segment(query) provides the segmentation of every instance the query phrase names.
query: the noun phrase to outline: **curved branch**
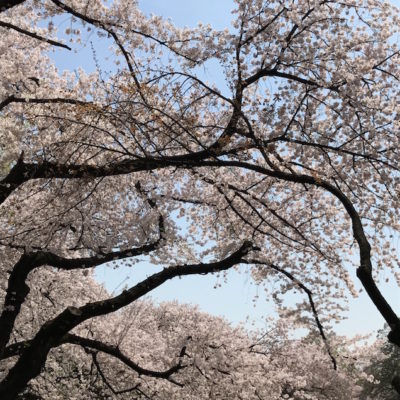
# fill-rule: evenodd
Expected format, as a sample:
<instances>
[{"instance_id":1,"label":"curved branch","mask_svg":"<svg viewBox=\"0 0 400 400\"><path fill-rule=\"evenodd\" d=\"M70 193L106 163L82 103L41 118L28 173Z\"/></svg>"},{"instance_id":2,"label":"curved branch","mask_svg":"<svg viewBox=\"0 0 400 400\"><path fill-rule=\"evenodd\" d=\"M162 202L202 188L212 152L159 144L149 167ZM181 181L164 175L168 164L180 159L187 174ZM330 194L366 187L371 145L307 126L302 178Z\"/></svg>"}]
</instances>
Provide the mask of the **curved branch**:
<instances>
[{"instance_id":1,"label":"curved branch","mask_svg":"<svg viewBox=\"0 0 400 400\"><path fill-rule=\"evenodd\" d=\"M58 0L51 0L53 3L66 12L82 20L106 31L114 40L116 44L120 50L124 58L133 79L140 95L143 101L147 104L147 102L142 92L140 83L136 76L131 60L131 57L128 51L126 50L118 36L113 30L100 20L94 19L77 11L69 6Z\"/></svg>"},{"instance_id":2,"label":"curved branch","mask_svg":"<svg viewBox=\"0 0 400 400\"><path fill-rule=\"evenodd\" d=\"M30 179L41 178L69 178L94 177L127 174L139 171L146 171L171 167L186 169L197 167L212 167L216 168L227 167L240 168L256 172L262 175L293 183L308 184L324 189L338 199L345 209L352 222L353 235L359 246L360 265L357 269L357 275L370 298L394 333L392 333L389 339L400 346L400 320L378 288L372 276L371 247L365 234L361 219L350 199L337 187L325 180L312 176L293 172L289 173L278 170L273 170L246 162L231 160L221 160L216 158L217 141L215 147L195 153L159 158L152 157L121 161L112 165L98 167L87 165L61 165L45 162L41 164L26 164L20 159L7 176L0 183L0 204L19 186ZM226 133L234 128L226 127Z\"/></svg>"},{"instance_id":3,"label":"curved branch","mask_svg":"<svg viewBox=\"0 0 400 400\"><path fill-rule=\"evenodd\" d=\"M171 379L171 375L186 367L182 365L181 360L176 364L164 371L156 371L141 367L121 351L118 346L114 346L97 340L86 338L73 334L66 334L61 338L56 347L66 344L71 344L78 345L84 348L89 348L112 356L118 359L131 369L140 375L164 379L180 386L177 382ZM25 349L31 346L33 340L26 340L7 346L1 359L5 359L16 356L21 355ZM180 360L183 356L184 352L181 351L179 355Z\"/></svg>"},{"instance_id":4,"label":"curved branch","mask_svg":"<svg viewBox=\"0 0 400 400\"><path fill-rule=\"evenodd\" d=\"M337 362L331 351L328 340L326 336L321 322L313 299L313 295L312 291L290 273L284 269L271 263L269 263L259 260L254 259L250 259L246 261L250 264L254 264L265 265L284 275L306 293L309 301L310 307L312 311L319 333L326 347L327 351L332 363L334 370L337 370Z\"/></svg>"},{"instance_id":5,"label":"curved branch","mask_svg":"<svg viewBox=\"0 0 400 400\"><path fill-rule=\"evenodd\" d=\"M131 72L133 71L128 55L130 55L126 51L115 32L109 27L111 26L115 28L123 28L122 26L113 22L109 22L105 23L101 21L88 16L88 15L83 14L64 3L58 0L51 0L54 4L66 12L81 20L90 24L96 27L104 30L112 36L116 43L123 53L125 59ZM130 32L134 34L138 35L155 42L161 46L165 47L176 55L194 63L197 61L187 55L183 54L168 44L168 41L158 39L158 38L148 33L143 32L130 28Z\"/></svg>"},{"instance_id":6,"label":"curved branch","mask_svg":"<svg viewBox=\"0 0 400 400\"><path fill-rule=\"evenodd\" d=\"M170 376L175 373L184 368L181 364L181 362L175 365L164 371L156 371L143 368L133 361L127 356L116 346L109 345L97 340L82 337L72 334L66 334L62 340L62 344L68 343L78 345L82 347L89 348L99 351L112 356L118 359L131 369L141 375L169 380Z\"/></svg>"},{"instance_id":7,"label":"curved branch","mask_svg":"<svg viewBox=\"0 0 400 400\"><path fill-rule=\"evenodd\" d=\"M328 89L334 92L339 93L339 85L324 85L317 82L304 77L298 76L291 73L284 72L279 70L275 68L272 69L268 68L263 68L251 76L244 80L242 84L244 89L245 88L256 82L260 79L264 77L271 77L282 78L290 81L294 81L300 83L316 88L324 89Z\"/></svg>"},{"instance_id":8,"label":"curved branch","mask_svg":"<svg viewBox=\"0 0 400 400\"><path fill-rule=\"evenodd\" d=\"M128 159L120 162L105 166L78 165L74 164L68 165L59 165L54 163L46 162L39 164L29 164L20 159L7 176L0 183L0 203L6 199L18 186L31 179L46 178L54 178L75 179L85 177L94 177L128 174L135 172L173 167L188 169L195 167L235 167L249 170L278 179L295 183L308 184L325 189L337 198L345 208L352 221L354 236L358 243L362 252L361 265L371 270L370 246L364 232L360 218L352 203L338 188L326 181L309 175L292 173L269 169L246 162L215 159L211 160L207 159L215 155L212 148L195 153L156 158L151 157L136 159Z\"/></svg>"},{"instance_id":9,"label":"curved branch","mask_svg":"<svg viewBox=\"0 0 400 400\"><path fill-rule=\"evenodd\" d=\"M27 383L39 374L46 361L50 349L58 345L59 340L72 329L88 319L114 312L132 303L174 277L198 274L207 274L226 270L239 263L243 262L243 258L251 251L260 249L253 246L251 242L245 241L239 249L223 260L209 263L171 266L164 269L160 272L152 275L136 285L116 296L107 300L90 303L78 308L74 307L69 307L53 319L44 324L21 355L17 362L10 370L5 378L0 384L0 399L5 400L13 400L18 393L25 388Z\"/></svg>"},{"instance_id":10,"label":"curved branch","mask_svg":"<svg viewBox=\"0 0 400 400\"><path fill-rule=\"evenodd\" d=\"M5 27L3 28L11 29L40 41L42 41L57 47L61 47L66 49L69 50L73 50L69 46L59 42L41 36L33 32L28 31L10 23L2 21L0 21L0 27Z\"/></svg>"},{"instance_id":11,"label":"curved branch","mask_svg":"<svg viewBox=\"0 0 400 400\"><path fill-rule=\"evenodd\" d=\"M238 119L237 110L235 109L228 124L218 139L206 149L191 153L167 157L156 158L151 157L128 159L106 165L100 166L73 164L59 164L52 162L44 161L40 163L24 163L22 154L17 162L4 179L0 181L0 205L7 199L10 194L25 182L33 179L50 178L74 179L85 178L95 178L109 176L123 175L141 171L148 171L161 168L165 168L173 166L178 167L190 168L195 165L193 163L209 158L214 158L218 155L227 154L233 152L230 150L224 151L223 148L227 138L231 136L236 130Z\"/></svg>"},{"instance_id":12,"label":"curved branch","mask_svg":"<svg viewBox=\"0 0 400 400\"><path fill-rule=\"evenodd\" d=\"M253 75L249 77L243 81L243 86L246 87L257 81L263 77L279 77L294 81L305 84L311 86L321 88L323 86L314 81L292 74L279 71L276 69L265 68L260 70Z\"/></svg>"},{"instance_id":13,"label":"curved branch","mask_svg":"<svg viewBox=\"0 0 400 400\"><path fill-rule=\"evenodd\" d=\"M0 315L0 359L2 356L11 334L16 319L20 311L22 305L30 291L29 287L25 282L29 273L39 267L46 265L65 270L70 270L91 268L113 260L119 260L136 256L147 253L156 249L162 237L163 231L163 218L159 219L160 237L154 242L146 244L140 247L98 255L91 257L87 257L71 259L59 256L51 252L40 251L23 254L12 270L9 279L3 309Z\"/></svg>"},{"instance_id":14,"label":"curved branch","mask_svg":"<svg viewBox=\"0 0 400 400\"><path fill-rule=\"evenodd\" d=\"M349 155L353 157L357 157L381 164L394 170L399 171L399 167L387 161L378 158L371 154L367 153L361 153L343 148L340 146L332 146L332 145L313 142L308 142L304 140L296 139L292 138L288 138L283 135L270 140L267 144L273 142L278 142L282 141L287 143L298 144L301 146L307 146L323 150L331 151L340 154L345 154Z\"/></svg>"},{"instance_id":15,"label":"curved branch","mask_svg":"<svg viewBox=\"0 0 400 400\"><path fill-rule=\"evenodd\" d=\"M86 353L90 354L92 358L93 363L95 366L98 372L104 383L111 391L114 395L117 395L125 393L129 393L136 390L139 390L139 383L134 386L127 389L121 390L115 390L114 388L108 380L105 375L98 361L97 356L97 352L92 350L85 349ZM146 398L150 398L146 395L145 396Z\"/></svg>"}]
</instances>

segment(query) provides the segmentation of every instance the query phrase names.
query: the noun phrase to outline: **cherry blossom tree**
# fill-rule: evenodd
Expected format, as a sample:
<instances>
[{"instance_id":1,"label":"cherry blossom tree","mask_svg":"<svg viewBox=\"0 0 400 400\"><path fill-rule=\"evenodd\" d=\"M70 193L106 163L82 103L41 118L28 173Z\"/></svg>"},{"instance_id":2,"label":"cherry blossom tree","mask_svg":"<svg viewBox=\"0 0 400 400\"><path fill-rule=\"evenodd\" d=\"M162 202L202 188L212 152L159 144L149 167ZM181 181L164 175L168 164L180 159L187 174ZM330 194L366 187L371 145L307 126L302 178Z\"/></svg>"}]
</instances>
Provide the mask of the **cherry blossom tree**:
<instances>
[{"instance_id":1,"label":"cherry blossom tree","mask_svg":"<svg viewBox=\"0 0 400 400\"><path fill-rule=\"evenodd\" d=\"M354 265L363 287L390 328L389 341L400 346L400 321L377 284L381 270L393 272L393 278L399 280L398 257L390 236L398 234L398 147L399 50L394 38L400 27L397 9L382 0L314 1L237 0L232 26L220 32L201 24L195 29L180 29L159 17L142 15L135 1L122 0L107 4L100 0L63 2L58 0L0 1L1 52L0 75L1 254L2 292L0 358L23 340L24 347L0 384L0 398L12 399L40 374L53 347L76 340L71 332L92 320L125 308L170 278L186 275L220 272L242 264L252 265L254 278L259 284L273 282L276 291L271 294L282 316L296 317L324 341L333 371L339 367L327 334L332 322L341 315L343 299L356 294L348 270ZM80 304L82 298L59 293L62 309L53 315L44 282L46 267L57 276L79 273L83 289L87 271L105 262L126 262L133 265L144 253L165 269L113 298L104 294ZM84 44L93 33L111 45L110 54L116 64L112 70L58 72L50 52L57 48L69 54ZM205 80L202 71L217 62L226 79L226 86ZM283 300L284 294L293 289L302 293L305 299L292 310ZM44 306L33 309L27 306L34 284L41 288ZM70 18L68 46L56 28L59 17ZM40 324L28 328L31 312L43 315ZM17 327L20 318L29 334Z\"/></svg>"},{"instance_id":2,"label":"cherry blossom tree","mask_svg":"<svg viewBox=\"0 0 400 400\"><path fill-rule=\"evenodd\" d=\"M73 332L64 337L65 342L50 350L44 369L38 377L30 381L26 389L19 398L54 399L106 399L110 398L127 399L137 398L167 399L224 399L228 398L247 399L319 399L345 400L356 398L361 389L355 381L362 375L350 372L348 358L342 357L349 352L341 351L339 372L333 369L323 342L312 337L299 340L290 337L291 320L271 322L268 331L249 334L241 328L233 328L223 319L199 312L196 308L175 303L164 303L157 307L148 301L140 301L103 318L96 318L81 325ZM32 277L46 283L46 298L51 306L51 313L57 315L65 306L60 300L59 291L70 290L74 297L84 303L105 295L104 291L90 276L86 276L84 288L80 283L83 272L61 273L48 268ZM3 376L30 339L7 346L5 359L0 363ZM43 324L43 313L35 313L29 325L20 320L16 324L16 329L27 338L32 337L32 332ZM31 282L32 290L29 295L29 309L38 310L43 300L43 288ZM71 288L71 277L75 285Z\"/></svg>"},{"instance_id":3,"label":"cherry blossom tree","mask_svg":"<svg viewBox=\"0 0 400 400\"><path fill-rule=\"evenodd\" d=\"M362 382L363 389L361 394L360 399L371 399L394 400L398 398L398 394L392 389L392 381L394 385L399 384L396 380L399 372L399 357L400 355L399 348L391 343L388 343L386 339L388 332L387 326L380 330L376 342L370 346L369 355L365 360L366 361L366 365L364 369L368 376L372 375L375 379L364 379Z\"/></svg>"}]
</instances>

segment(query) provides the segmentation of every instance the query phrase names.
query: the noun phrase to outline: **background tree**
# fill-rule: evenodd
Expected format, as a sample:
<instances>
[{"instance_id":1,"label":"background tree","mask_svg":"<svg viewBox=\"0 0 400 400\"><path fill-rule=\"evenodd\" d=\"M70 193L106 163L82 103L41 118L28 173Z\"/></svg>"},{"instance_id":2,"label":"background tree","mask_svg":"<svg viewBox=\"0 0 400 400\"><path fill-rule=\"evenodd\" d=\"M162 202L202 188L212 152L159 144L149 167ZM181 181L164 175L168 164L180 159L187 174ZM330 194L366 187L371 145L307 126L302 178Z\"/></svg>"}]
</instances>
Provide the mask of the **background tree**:
<instances>
[{"instance_id":1,"label":"background tree","mask_svg":"<svg viewBox=\"0 0 400 400\"><path fill-rule=\"evenodd\" d=\"M399 347L387 342L386 337L390 329L386 326L384 329L380 330L376 342L373 346L375 351L368 361L368 364L364 370L368 375L374 377L373 381L364 380L362 386L364 387L360 399L371 399L394 400L398 399L398 394L393 391L392 384L393 379L399 376L400 356Z\"/></svg>"},{"instance_id":2,"label":"background tree","mask_svg":"<svg viewBox=\"0 0 400 400\"><path fill-rule=\"evenodd\" d=\"M356 383L358 375L336 371L331 367L331 361L321 340L295 339L290 336L291 319L271 322L267 331L248 333L242 328L233 328L223 319L202 313L192 306L167 303L156 306L148 301L139 301L120 311L101 318L93 319L81 325L65 338L70 343L61 344L50 351L44 369L36 379L30 381L26 390L18 397L25 400L30 398L59 400L82 399L148 399L258 399L315 399L348 400L356 397L360 389ZM47 268L41 272L42 287L31 282L30 310L34 311L29 324L22 320L17 321L16 329L28 338L32 336L28 328L43 325L43 282L48 302L52 303L52 314L57 315L65 306L59 292L68 291L83 303L105 295L104 289L89 276L85 277L85 288L80 283L82 272L63 274ZM3 376L14 360L10 358L18 355L26 342L8 346L7 358L0 364ZM340 357L341 367L347 366L347 358ZM349 350L343 350L342 355L347 354Z\"/></svg>"},{"instance_id":3,"label":"background tree","mask_svg":"<svg viewBox=\"0 0 400 400\"><path fill-rule=\"evenodd\" d=\"M290 2L237 1L232 28L220 32L201 25L195 29L179 29L158 17L144 17L133 1L118 1L107 6L98 0L89 2L27 1L2 1L1 26L4 56L0 64L1 159L3 175L0 185L2 274L9 274L8 282L2 282L4 301L0 318L0 358L14 342L28 339L16 330L16 321L31 311L26 305L34 273L40 277L45 265L60 271L87 270L107 261L125 260L133 264L142 254L150 254L151 261L169 267L116 296L80 304L77 298L63 299L64 310L54 315L41 308L42 323L30 332L30 340L0 384L0 398L11 399L41 372L51 349L65 340L72 330L88 320L120 310L174 276L222 271L242 263L252 265L257 282L276 282L275 300L282 315L294 314L325 342L333 370L338 366L325 331L340 313L342 299L355 292L347 268L354 263L353 249L358 247L357 276L391 329L389 340L400 345L400 321L374 281L384 268L397 276L397 253L386 233L398 231L398 106L399 52L392 39L399 27L398 11L381 0L350 1ZM117 66L111 71L59 73L47 52L49 48L79 46L87 29L112 42L111 54ZM217 59L227 81L226 88L203 81L200 69ZM66 34L73 40L67 46L56 35L56 19L60 14L72 19ZM281 299L289 290L302 291L305 301L291 311ZM179 221L185 219L188 229L180 229Z\"/></svg>"}]
</instances>

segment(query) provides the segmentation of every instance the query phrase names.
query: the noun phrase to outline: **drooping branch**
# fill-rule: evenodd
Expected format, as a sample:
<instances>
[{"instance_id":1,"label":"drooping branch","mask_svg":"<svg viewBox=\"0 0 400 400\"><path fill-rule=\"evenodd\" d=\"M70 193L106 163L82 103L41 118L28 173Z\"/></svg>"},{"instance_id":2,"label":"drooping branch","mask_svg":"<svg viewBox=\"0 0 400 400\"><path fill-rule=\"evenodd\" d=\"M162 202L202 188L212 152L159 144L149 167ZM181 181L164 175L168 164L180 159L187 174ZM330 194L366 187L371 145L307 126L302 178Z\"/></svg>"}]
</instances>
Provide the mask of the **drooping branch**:
<instances>
[{"instance_id":1,"label":"drooping branch","mask_svg":"<svg viewBox=\"0 0 400 400\"><path fill-rule=\"evenodd\" d=\"M334 146L327 144L307 141L293 138L289 138L283 135L268 141L268 144L272 142L284 142L288 143L297 144L301 146L313 147L319 149L323 151L333 152L339 154L345 154L350 156L354 158L358 158L368 160L382 165L390 168L394 170L399 171L399 167L381 158L376 157L372 154L353 151L354 150L349 150L339 145L338 146Z\"/></svg>"},{"instance_id":2,"label":"drooping branch","mask_svg":"<svg viewBox=\"0 0 400 400\"><path fill-rule=\"evenodd\" d=\"M252 264L265 265L274 270L284 275L292 282L305 292L308 298L309 304L316 324L320 335L324 343L333 366L333 370L337 370L337 362L331 351L329 343L327 338L322 324L319 317L313 297L313 293L309 288L296 278L295 278L293 274L282 268L274 264L265 262L265 261L254 259L250 259L245 262Z\"/></svg>"},{"instance_id":3,"label":"drooping branch","mask_svg":"<svg viewBox=\"0 0 400 400\"><path fill-rule=\"evenodd\" d=\"M90 349L85 349L87 353L91 355L93 364L94 364L103 382L109 389L114 395L117 395L125 393L130 393L134 391L137 391L139 387L139 383L134 386L127 389L120 390L116 390L106 377L103 371L97 358L97 352ZM146 394L144 398L149 398Z\"/></svg>"},{"instance_id":4,"label":"drooping branch","mask_svg":"<svg viewBox=\"0 0 400 400\"><path fill-rule=\"evenodd\" d=\"M64 48L68 50L73 50L69 46L54 40L46 38L37 34L38 33L31 32L27 30L12 24L4 21L0 21L0 27L5 27L3 28L11 29L28 36L40 41L42 41L54 46Z\"/></svg>"},{"instance_id":5,"label":"drooping branch","mask_svg":"<svg viewBox=\"0 0 400 400\"><path fill-rule=\"evenodd\" d=\"M136 285L116 296L107 300L90 303L78 308L74 307L69 307L53 319L44 324L21 355L6 377L0 384L0 399L5 400L12 400L25 387L28 382L39 374L46 361L50 349L58 345L59 340L72 329L88 319L114 312L132 303L174 277L198 274L207 274L226 270L242 262L244 257L252 250L260 250L253 246L251 242L245 241L239 249L223 260L209 263L171 266L164 269L160 272L152 275Z\"/></svg>"},{"instance_id":6,"label":"drooping branch","mask_svg":"<svg viewBox=\"0 0 400 400\"><path fill-rule=\"evenodd\" d=\"M105 23L97 19L93 18L86 14L84 14L64 3L59 0L51 0L56 6L75 17L98 28L105 30L110 36L112 36L115 42L122 52L131 73L133 72L129 53L125 49L120 40L112 28L123 28L121 25L115 22L110 22ZM129 31L136 35L141 36L146 39L148 39L166 48L176 55L196 64L196 60L189 56L180 52L173 46L170 45L168 41L160 39L152 35L147 32L144 32L131 28L130 27Z\"/></svg>"},{"instance_id":7,"label":"drooping branch","mask_svg":"<svg viewBox=\"0 0 400 400\"><path fill-rule=\"evenodd\" d=\"M121 52L124 58L129 70L131 75L140 94L144 102L146 103L146 100L142 92L140 83L137 77L132 64L131 56L124 46L117 34L111 28L101 21L90 17L81 13L60 1L58 0L51 0L53 3L66 12L98 28L100 28L107 32L114 40L115 44L117 45Z\"/></svg>"},{"instance_id":8,"label":"drooping branch","mask_svg":"<svg viewBox=\"0 0 400 400\"><path fill-rule=\"evenodd\" d=\"M371 247L365 234L361 219L353 204L347 196L338 188L332 184L318 177L302 174L298 174L293 172L289 173L277 170L271 170L258 165L240 161L191 159L189 154L185 159L183 155L179 160L173 157L164 159L167 164L176 166L182 168L191 168L199 166L220 167L235 167L249 170L284 181L303 184L309 184L318 187L327 191L337 198L343 206L351 220L352 224L353 235L359 246L360 264L357 270L357 275L370 298L392 330L388 337L390 341L400 346L400 320L377 286L372 275Z\"/></svg>"},{"instance_id":9,"label":"drooping branch","mask_svg":"<svg viewBox=\"0 0 400 400\"><path fill-rule=\"evenodd\" d=\"M309 184L326 190L338 199L344 207L352 222L353 235L359 246L360 264L357 270L357 275L372 301L385 320L393 330L388 339L400 346L400 322L398 317L384 297L377 286L372 276L371 247L365 234L361 219L350 199L339 189L335 186L320 178L302 174L290 173L274 170L270 170L260 166L238 161L213 161L205 160L200 163L210 166L226 166L243 168L285 181L304 184Z\"/></svg>"},{"instance_id":10,"label":"drooping branch","mask_svg":"<svg viewBox=\"0 0 400 400\"><path fill-rule=\"evenodd\" d=\"M68 343L78 345L85 348L90 348L112 356L118 359L131 369L136 372L140 375L163 379L170 380L171 375L177 372L181 369L185 368L180 361L175 365L164 371L156 371L143 368L133 361L126 355L116 346L109 345L97 340L82 337L72 334L66 334L62 339L62 343Z\"/></svg>"}]
</instances>

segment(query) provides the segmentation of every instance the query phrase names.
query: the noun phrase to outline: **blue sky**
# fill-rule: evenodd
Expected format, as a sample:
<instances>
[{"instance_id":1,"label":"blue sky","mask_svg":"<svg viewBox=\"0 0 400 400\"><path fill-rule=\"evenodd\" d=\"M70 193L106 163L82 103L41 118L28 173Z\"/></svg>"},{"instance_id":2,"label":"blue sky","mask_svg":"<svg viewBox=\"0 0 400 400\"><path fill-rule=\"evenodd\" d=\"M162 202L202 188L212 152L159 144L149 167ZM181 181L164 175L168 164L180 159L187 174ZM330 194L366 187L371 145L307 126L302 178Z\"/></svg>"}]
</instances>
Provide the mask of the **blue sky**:
<instances>
[{"instance_id":1,"label":"blue sky","mask_svg":"<svg viewBox=\"0 0 400 400\"><path fill-rule=\"evenodd\" d=\"M220 278L221 287L214 289L216 278L211 276L194 276L170 281L152 292L152 298L157 301L177 300L183 303L198 304L201 309L210 313L224 316L235 324L246 321L247 316L254 321L257 327L264 327L264 318L274 314L273 307L268 302L268 296L263 289L253 283L247 268L243 266L241 274L235 271L228 272L228 281L225 285ZM175 25L193 27L200 21L205 24L209 23L217 28L223 28L229 26L232 16L229 11L234 5L231 0L152 0L141 0L139 3L142 10L147 14L151 13L171 18ZM350 301L349 319L341 323L336 329L337 333L349 335L366 333L381 328L383 324L383 320L375 309L371 302L363 291L357 299ZM98 268L96 276L111 291L118 291L124 285L131 285L159 269L150 265L146 261L131 267L122 267L117 270L104 266ZM64 51L56 51L55 56L59 69L75 69L81 64L83 68L95 69L90 50L82 50L77 53L75 57L71 57ZM400 313L400 289L394 284L387 283L383 291L396 310ZM65 29L69 21L62 21L59 27ZM360 288L357 278L353 274L356 287ZM96 43L97 37L93 36L90 40ZM96 51L102 51L100 46Z\"/></svg>"}]
</instances>

